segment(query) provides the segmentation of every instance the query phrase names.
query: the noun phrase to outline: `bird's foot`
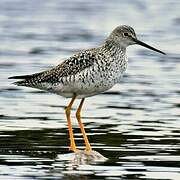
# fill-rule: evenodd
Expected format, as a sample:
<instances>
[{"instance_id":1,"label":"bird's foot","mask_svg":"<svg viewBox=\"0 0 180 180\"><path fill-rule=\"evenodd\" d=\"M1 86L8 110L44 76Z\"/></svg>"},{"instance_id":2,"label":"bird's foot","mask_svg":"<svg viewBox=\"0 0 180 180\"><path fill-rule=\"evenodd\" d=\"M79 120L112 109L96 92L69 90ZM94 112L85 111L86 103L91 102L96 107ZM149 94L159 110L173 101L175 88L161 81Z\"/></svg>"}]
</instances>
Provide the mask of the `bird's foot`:
<instances>
[{"instance_id":1,"label":"bird's foot","mask_svg":"<svg viewBox=\"0 0 180 180\"><path fill-rule=\"evenodd\" d=\"M90 147L86 147L84 151L87 153L87 154L92 152L92 148Z\"/></svg>"},{"instance_id":2,"label":"bird's foot","mask_svg":"<svg viewBox=\"0 0 180 180\"><path fill-rule=\"evenodd\" d=\"M69 165L73 167L71 168L74 168L80 165L99 164L97 163L99 163L107 161L107 158L102 155L98 152L93 150L89 151L76 149L77 150L72 150L74 151L73 153L63 154L58 155L56 160L57 162L60 161L64 160L65 161L69 161Z\"/></svg>"},{"instance_id":3,"label":"bird's foot","mask_svg":"<svg viewBox=\"0 0 180 180\"><path fill-rule=\"evenodd\" d=\"M76 153L80 150L75 147L77 146L70 146L69 149L69 151L74 151L72 152Z\"/></svg>"}]
</instances>

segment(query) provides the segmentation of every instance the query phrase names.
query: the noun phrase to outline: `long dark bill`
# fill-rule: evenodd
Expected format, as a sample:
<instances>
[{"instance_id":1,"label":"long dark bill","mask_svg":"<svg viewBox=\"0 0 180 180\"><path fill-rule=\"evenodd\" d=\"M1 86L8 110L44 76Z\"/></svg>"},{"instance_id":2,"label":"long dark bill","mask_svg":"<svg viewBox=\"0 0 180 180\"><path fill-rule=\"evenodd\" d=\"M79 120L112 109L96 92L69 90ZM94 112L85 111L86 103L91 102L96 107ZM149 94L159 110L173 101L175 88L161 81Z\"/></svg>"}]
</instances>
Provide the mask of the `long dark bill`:
<instances>
[{"instance_id":1,"label":"long dark bill","mask_svg":"<svg viewBox=\"0 0 180 180\"><path fill-rule=\"evenodd\" d=\"M165 53L153 47L152 47L149 45L141 41L139 41L139 40L134 38L133 40L139 45L143 46L147 48L160 53L166 55Z\"/></svg>"}]
</instances>

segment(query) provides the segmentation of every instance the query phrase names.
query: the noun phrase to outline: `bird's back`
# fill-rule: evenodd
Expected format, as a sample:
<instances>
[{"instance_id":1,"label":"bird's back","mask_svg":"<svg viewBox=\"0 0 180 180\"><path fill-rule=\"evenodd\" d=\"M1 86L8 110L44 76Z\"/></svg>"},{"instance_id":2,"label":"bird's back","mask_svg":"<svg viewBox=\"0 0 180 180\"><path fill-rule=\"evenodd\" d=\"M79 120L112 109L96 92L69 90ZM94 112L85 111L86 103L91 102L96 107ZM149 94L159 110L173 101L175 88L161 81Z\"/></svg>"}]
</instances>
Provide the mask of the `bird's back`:
<instances>
[{"instance_id":1,"label":"bird's back","mask_svg":"<svg viewBox=\"0 0 180 180\"><path fill-rule=\"evenodd\" d=\"M49 70L43 71L42 72L28 75L16 76L11 77L8 79L23 79L23 80L15 82L14 84L18 85L18 86L37 87L37 88L41 86L41 84L46 83L54 84L62 82L64 78L74 75L93 65L94 61L96 60L95 58L97 50L97 49L93 48L95 49L91 49L80 52L69 58L60 64L53 68Z\"/></svg>"}]
</instances>

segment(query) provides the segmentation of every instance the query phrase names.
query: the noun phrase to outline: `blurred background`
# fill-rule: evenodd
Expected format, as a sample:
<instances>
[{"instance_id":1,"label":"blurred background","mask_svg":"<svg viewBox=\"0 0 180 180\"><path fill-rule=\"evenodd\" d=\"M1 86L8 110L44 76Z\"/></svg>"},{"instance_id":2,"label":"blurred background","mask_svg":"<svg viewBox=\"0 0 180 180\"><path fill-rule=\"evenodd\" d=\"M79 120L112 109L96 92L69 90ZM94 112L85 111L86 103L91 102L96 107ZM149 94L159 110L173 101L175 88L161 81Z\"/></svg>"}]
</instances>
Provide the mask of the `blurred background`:
<instances>
[{"instance_id":1,"label":"blurred background","mask_svg":"<svg viewBox=\"0 0 180 180\"><path fill-rule=\"evenodd\" d=\"M151 1L145 0L115 0L111 1L105 0L51 0L0 0L0 7L0 179L105 179L176 180L180 180L180 67L180 1L176 0ZM115 27L124 24L132 26L135 30L139 39L167 53L166 57L139 46L132 46L128 48L129 66L127 71L121 82L108 92L87 99L82 114L89 139L94 149L110 160L99 164L78 166L74 169L66 156L69 152L68 147L69 143L67 125L63 110L69 100L56 95L29 88L17 87L12 84L12 80L8 80L8 76L33 73L51 68L78 51L100 45ZM83 149L83 140L76 121L74 119L74 130L78 146Z\"/></svg>"}]
</instances>

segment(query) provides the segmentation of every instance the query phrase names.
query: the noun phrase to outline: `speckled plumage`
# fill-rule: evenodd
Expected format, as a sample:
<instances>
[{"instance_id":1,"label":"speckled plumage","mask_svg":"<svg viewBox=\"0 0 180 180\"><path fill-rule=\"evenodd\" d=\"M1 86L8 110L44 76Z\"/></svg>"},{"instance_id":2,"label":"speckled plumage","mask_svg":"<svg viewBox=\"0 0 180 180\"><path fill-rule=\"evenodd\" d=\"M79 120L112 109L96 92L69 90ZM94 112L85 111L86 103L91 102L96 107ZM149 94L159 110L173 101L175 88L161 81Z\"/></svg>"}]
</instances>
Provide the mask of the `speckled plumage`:
<instances>
[{"instance_id":1,"label":"speckled plumage","mask_svg":"<svg viewBox=\"0 0 180 180\"><path fill-rule=\"evenodd\" d=\"M67 97L71 97L75 94L77 94L79 98L90 96L103 92L107 90L112 87L116 83L117 83L121 76L125 70L127 65L127 59L125 55L125 48L120 47L115 44L110 38L108 38L103 45L97 48L87 50L80 52L69 58L62 63L52 69L42 72L30 75L18 77L25 79L21 81L15 82L16 85L23 86L31 87L45 90L56 93L63 96Z\"/></svg>"},{"instance_id":2,"label":"speckled plumage","mask_svg":"<svg viewBox=\"0 0 180 180\"><path fill-rule=\"evenodd\" d=\"M141 42L137 40L136 35L134 30L129 26L123 25L125 26L119 26L113 30L109 37L105 41L100 47L82 51L69 58L62 63L55 67L49 70L34 74L30 75L20 76L15 76L10 78L25 79L20 81L15 82L16 85L36 88L48 91L67 97L71 97L75 94L78 98L82 98L98 94L105 91L109 89L118 82L125 71L127 67L126 47L130 45L136 44L136 41Z\"/></svg>"},{"instance_id":3,"label":"speckled plumage","mask_svg":"<svg viewBox=\"0 0 180 180\"><path fill-rule=\"evenodd\" d=\"M70 149L76 153L80 152L79 151L76 146L71 120L71 112L72 106L76 98L82 98L76 112L76 118L78 122L84 141L86 147L85 152L89 160L90 155L94 153L90 145L85 131L84 126L81 120L81 111L85 98L91 96L101 93L111 88L118 82L125 71L126 70L128 61L126 55L126 47L134 44L138 44L158 52L164 54L163 52L152 47L138 40L134 31L132 27L126 26L117 26L110 35L101 46L91 49L82 51L69 58L62 63L55 67L49 70L42 72L30 75L18 76L10 77L10 79L23 79L23 80L15 82L16 85L36 88L44 90L58 94L65 97L70 97L71 100L65 110L68 125L70 141Z\"/></svg>"}]
</instances>

